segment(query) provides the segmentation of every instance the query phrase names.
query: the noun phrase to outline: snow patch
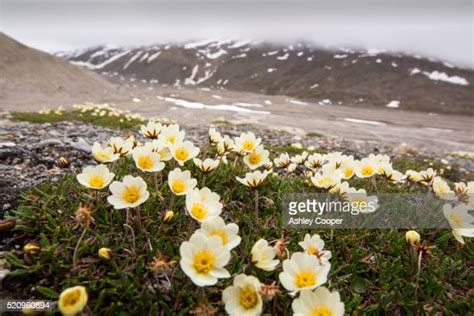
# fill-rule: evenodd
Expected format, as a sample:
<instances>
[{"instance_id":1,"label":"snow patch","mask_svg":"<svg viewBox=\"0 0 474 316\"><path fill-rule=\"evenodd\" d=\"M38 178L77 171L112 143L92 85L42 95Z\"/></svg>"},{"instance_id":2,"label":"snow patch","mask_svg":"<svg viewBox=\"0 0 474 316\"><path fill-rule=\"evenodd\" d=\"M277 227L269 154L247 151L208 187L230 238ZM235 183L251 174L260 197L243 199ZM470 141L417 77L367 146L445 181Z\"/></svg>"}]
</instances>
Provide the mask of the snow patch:
<instances>
[{"instance_id":1,"label":"snow patch","mask_svg":"<svg viewBox=\"0 0 474 316\"><path fill-rule=\"evenodd\" d=\"M353 123L367 124L370 125L386 125L385 123L376 121L367 120L351 118L344 118L345 121Z\"/></svg>"},{"instance_id":2,"label":"snow patch","mask_svg":"<svg viewBox=\"0 0 474 316\"><path fill-rule=\"evenodd\" d=\"M396 100L393 100L389 102L386 106L386 107L391 108L399 108L400 104L400 101Z\"/></svg>"},{"instance_id":3,"label":"snow patch","mask_svg":"<svg viewBox=\"0 0 474 316\"><path fill-rule=\"evenodd\" d=\"M343 59L348 57L348 55L346 54L337 54L333 56L335 59Z\"/></svg>"},{"instance_id":4,"label":"snow patch","mask_svg":"<svg viewBox=\"0 0 474 316\"><path fill-rule=\"evenodd\" d=\"M197 102L188 101L186 100L169 97L162 97L158 96L157 98L165 101L185 108L194 109L199 109L220 110L238 112L246 113L261 114L270 114L270 112L266 111L251 110L246 108L242 108L238 106L232 105L221 104L215 105L210 105Z\"/></svg>"},{"instance_id":5,"label":"snow patch","mask_svg":"<svg viewBox=\"0 0 474 316\"><path fill-rule=\"evenodd\" d=\"M447 82L452 84L465 85L469 85L469 83L465 78L457 76L450 76L443 72L435 71L434 71L430 73L428 72L424 72L422 73L430 79L436 81L440 81Z\"/></svg>"},{"instance_id":6,"label":"snow patch","mask_svg":"<svg viewBox=\"0 0 474 316\"><path fill-rule=\"evenodd\" d=\"M289 56L289 53L284 54L286 55L276 57L276 59L281 60L287 60Z\"/></svg>"},{"instance_id":7,"label":"snow patch","mask_svg":"<svg viewBox=\"0 0 474 316\"><path fill-rule=\"evenodd\" d=\"M301 101L296 100L288 99L288 103L289 102L293 104L300 105L308 105L308 103Z\"/></svg>"},{"instance_id":8,"label":"snow patch","mask_svg":"<svg viewBox=\"0 0 474 316\"><path fill-rule=\"evenodd\" d=\"M269 73L271 73L277 70L277 68L268 68L267 71Z\"/></svg>"}]
</instances>

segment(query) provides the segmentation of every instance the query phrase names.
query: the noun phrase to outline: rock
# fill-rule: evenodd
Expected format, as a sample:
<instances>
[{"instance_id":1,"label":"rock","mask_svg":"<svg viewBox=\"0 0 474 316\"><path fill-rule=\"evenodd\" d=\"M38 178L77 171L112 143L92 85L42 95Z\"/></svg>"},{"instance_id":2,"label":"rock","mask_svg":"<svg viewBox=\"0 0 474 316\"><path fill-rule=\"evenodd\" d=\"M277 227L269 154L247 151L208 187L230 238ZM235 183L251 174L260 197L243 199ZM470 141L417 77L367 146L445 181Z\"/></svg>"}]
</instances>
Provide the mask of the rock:
<instances>
[{"instance_id":1,"label":"rock","mask_svg":"<svg viewBox=\"0 0 474 316\"><path fill-rule=\"evenodd\" d=\"M82 137L78 139L78 141L72 144L73 147L79 150L90 153L91 151L91 145Z\"/></svg>"},{"instance_id":2,"label":"rock","mask_svg":"<svg viewBox=\"0 0 474 316\"><path fill-rule=\"evenodd\" d=\"M17 145L13 142L1 142L0 144L0 148L3 148L14 147Z\"/></svg>"},{"instance_id":3,"label":"rock","mask_svg":"<svg viewBox=\"0 0 474 316\"><path fill-rule=\"evenodd\" d=\"M62 145L62 144L61 140L52 138L51 138L43 140L39 144L39 146L45 146L58 145Z\"/></svg>"}]
</instances>

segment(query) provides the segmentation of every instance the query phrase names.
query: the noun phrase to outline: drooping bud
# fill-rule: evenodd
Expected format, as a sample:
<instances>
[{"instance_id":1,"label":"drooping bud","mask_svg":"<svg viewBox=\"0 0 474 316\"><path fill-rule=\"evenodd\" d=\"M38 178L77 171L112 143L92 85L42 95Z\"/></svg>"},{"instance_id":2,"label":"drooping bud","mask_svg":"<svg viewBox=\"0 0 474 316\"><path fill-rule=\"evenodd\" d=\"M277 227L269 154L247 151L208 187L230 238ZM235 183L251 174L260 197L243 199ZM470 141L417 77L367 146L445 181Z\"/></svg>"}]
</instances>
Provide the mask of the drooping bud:
<instances>
[{"instance_id":1,"label":"drooping bud","mask_svg":"<svg viewBox=\"0 0 474 316\"><path fill-rule=\"evenodd\" d=\"M26 254L31 255L35 255L39 253L40 253L41 249L40 245L34 242L30 242L25 245L24 244L23 250Z\"/></svg>"},{"instance_id":2,"label":"drooping bud","mask_svg":"<svg viewBox=\"0 0 474 316\"><path fill-rule=\"evenodd\" d=\"M413 230L411 230L406 232L405 237L406 242L410 243L413 246L419 244L421 239L420 235L415 231Z\"/></svg>"},{"instance_id":3,"label":"drooping bud","mask_svg":"<svg viewBox=\"0 0 474 316\"><path fill-rule=\"evenodd\" d=\"M98 255L100 259L108 261L109 260L113 257L113 253L111 249L103 247L98 250Z\"/></svg>"},{"instance_id":4,"label":"drooping bud","mask_svg":"<svg viewBox=\"0 0 474 316\"><path fill-rule=\"evenodd\" d=\"M66 169L70 167L71 163L71 162L68 158L64 157L60 157L57 161L57 165L62 168Z\"/></svg>"}]
</instances>

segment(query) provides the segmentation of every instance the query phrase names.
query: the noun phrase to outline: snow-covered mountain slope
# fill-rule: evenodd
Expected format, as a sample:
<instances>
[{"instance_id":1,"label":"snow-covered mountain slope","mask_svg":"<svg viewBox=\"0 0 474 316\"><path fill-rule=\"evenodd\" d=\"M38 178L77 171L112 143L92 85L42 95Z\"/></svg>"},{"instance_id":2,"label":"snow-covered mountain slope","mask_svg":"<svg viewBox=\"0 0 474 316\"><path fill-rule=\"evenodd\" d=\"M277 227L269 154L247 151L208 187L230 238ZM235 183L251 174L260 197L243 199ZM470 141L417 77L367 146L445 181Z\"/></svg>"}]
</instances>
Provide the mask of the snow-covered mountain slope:
<instances>
[{"instance_id":1,"label":"snow-covered mountain slope","mask_svg":"<svg viewBox=\"0 0 474 316\"><path fill-rule=\"evenodd\" d=\"M445 62L420 57L397 54L374 50L358 51L347 49L327 50L305 43L296 43L292 45L281 45L261 42L209 40L178 45L164 44L143 47L98 47L70 52L63 52L56 54L77 65L81 65L100 73L115 81L131 84L193 86L246 91L275 95L286 95L308 101L327 105L336 104L351 106L365 106L384 107L431 112L474 114L474 70L455 67Z\"/></svg>"}]
</instances>

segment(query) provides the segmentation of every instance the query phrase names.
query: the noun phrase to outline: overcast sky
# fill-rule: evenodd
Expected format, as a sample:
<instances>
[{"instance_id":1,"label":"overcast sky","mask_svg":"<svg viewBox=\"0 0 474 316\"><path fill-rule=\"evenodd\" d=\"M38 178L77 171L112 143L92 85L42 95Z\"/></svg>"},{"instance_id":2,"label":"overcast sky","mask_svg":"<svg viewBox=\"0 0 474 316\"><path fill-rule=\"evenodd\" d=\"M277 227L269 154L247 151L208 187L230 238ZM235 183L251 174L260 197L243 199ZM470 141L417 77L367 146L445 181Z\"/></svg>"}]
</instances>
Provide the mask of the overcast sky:
<instances>
[{"instance_id":1,"label":"overcast sky","mask_svg":"<svg viewBox=\"0 0 474 316\"><path fill-rule=\"evenodd\" d=\"M0 29L8 35L28 45L47 51L67 50L103 44L126 45L146 45L165 42L179 42L212 38L252 39L285 42L300 40L309 40L321 45L385 49L419 54L434 57L460 65L474 67L473 0L332 0L324 1L282 0L278 1L268 0L160 0L156 1L130 0L1 0Z\"/></svg>"}]
</instances>

